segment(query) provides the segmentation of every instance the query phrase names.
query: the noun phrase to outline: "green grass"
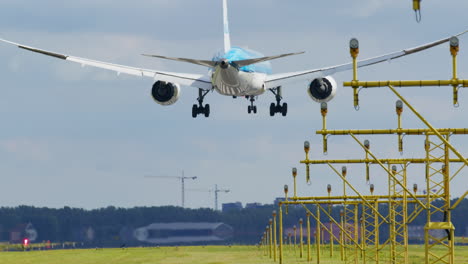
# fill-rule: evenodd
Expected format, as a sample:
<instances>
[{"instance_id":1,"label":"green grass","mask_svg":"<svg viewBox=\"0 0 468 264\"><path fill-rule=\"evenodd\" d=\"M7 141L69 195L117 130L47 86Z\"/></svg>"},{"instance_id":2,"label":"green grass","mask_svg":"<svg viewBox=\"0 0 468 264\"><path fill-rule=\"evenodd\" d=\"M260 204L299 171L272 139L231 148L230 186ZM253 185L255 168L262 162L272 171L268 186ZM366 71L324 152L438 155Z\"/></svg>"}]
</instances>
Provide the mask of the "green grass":
<instances>
[{"instance_id":1,"label":"green grass","mask_svg":"<svg viewBox=\"0 0 468 264\"><path fill-rule=\"evenodd\" d=\"M0 263L29 264L151 264L180 264L184 263L197 264L235 264L254 263L258 264L269 263L274 263L273 260L266 256L264 251L252 246L210 246L200 247L172 247L150 248L108 249L85 249L63 250L36 251L16 252L0 252ZM424 263L424 245L412 245L410 248L410 264L415 263L419 264ZM307 263L306 259L299 258L299 251L297 248L295 252L291 248L287 248L284 255L284 263ZM329 248L324 248L322 254L321 263L341 263L339 247L335 247L334 255L333 259L329 257ZM460 246L456 248L456 259L455 263L468 263L468 246ZM316 255L314 249L312 255L313 260L312 263L316 263ZM380 263L389 263L382 259ZM306 251L304 251L304 257L306 256Z\"/></svg>"}]
</instances>

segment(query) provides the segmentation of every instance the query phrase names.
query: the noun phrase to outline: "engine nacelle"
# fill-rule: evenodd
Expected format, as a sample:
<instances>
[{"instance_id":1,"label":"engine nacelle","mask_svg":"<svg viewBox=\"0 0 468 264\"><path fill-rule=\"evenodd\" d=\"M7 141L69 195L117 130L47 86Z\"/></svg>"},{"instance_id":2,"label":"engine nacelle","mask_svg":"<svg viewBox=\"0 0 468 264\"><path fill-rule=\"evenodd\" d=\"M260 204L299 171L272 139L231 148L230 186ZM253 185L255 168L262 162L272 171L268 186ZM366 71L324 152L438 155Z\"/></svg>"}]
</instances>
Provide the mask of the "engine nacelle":
<instances>
[{"instance_id":1,"label":"engine nacelle","mask_svg":"<svg viewBox=\"0 0 468 264\"><path fill-rule=\"evenodd\" d=\"M315 101L320 103L325 102L327 102L334 98L337 88L337 84L335 80L330 76L325 76L327 77L320 77L313 80L310 84L307 91L308 91L309 96Z\"/></svg>"},{"instance_id":2,"label":"engine nacelle","mask_svg":"<svg viewBox=\"0 0 468 264\"><path fill-rule=\"evenodd\" d=\"M152 87L152 91L151 93L152 97L158 104L163 105L165 106L174 104L179 99L180 93L180 86L177 84L166 82L160 81L156 81Z\"/></svg>"}]
</instances>

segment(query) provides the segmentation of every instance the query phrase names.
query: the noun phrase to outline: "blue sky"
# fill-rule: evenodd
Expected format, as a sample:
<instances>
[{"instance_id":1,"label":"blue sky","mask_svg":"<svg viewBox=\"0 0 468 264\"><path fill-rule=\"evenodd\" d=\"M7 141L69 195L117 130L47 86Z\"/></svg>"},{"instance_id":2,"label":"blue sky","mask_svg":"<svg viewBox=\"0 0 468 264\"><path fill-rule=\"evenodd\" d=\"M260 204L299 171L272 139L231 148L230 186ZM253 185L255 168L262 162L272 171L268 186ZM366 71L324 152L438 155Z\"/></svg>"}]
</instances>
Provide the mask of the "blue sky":
<instances>
[{"instance_id":1,"label":"blue sky","mask_svg":"<svg viewBox=\"0 0 468 264\"><path fill-rule=\"evenodd\" d=\"M181 99L173 106L163 107L154 103L149 94L153 80L113 74L103 70L83 67L0 44L2 81L0 103L0 172L2 179L0 199L2 206L30 205L57 207L69 206L93 208L111 205L124 207L180 204L180 185L178 181L167 179L144 179L144 175L180 175L183 169L187 175L195 175L200 178L187 184L187 188L208 189L217 184L221 187L231 189L231 193L219 195L221 203L234 201L270 203L276 196L282 196L282 185L291 183L290 168L297 166L301 177L299 191L301 195L324 195L328 183L338 187L339 181L330 169L324 166L313 167L312 185L304 185L304 168L297 163L304 158L302 147L304 139L312 143L312 159L363 157L363 153L350 137L330 137L328 157L321 154L321 138L314 134L321 125L319 106L306 96L306 83L284 87L283 95L289 106L288 117L269 117L268 106L275 98L268 93L258 99L259 115L247 115L247 101L210 93L205 101L211 105L212 117L192 119L191 108L197 96L197 89L183 86ZM36 2L4 0L0 9L0 36L6 39L67 54L117 63L169 71L204 73L203 67L142 57L141 53L208 59L223 47L221 0L70 1L46 0ZM328 1L231 0L228 5L232 44L253 49L267 55L303 51L307 54L273 61L273 72L302 70L350 62L348 40L356 36L361 42L360 59L427 43L468 29L464 12L468 7L467 1L451 1L450 8L444 1L423 1L422 22L416 23L409 1L372 0ZM339 85L337 97L330 104L328 128L392 128L397 125L394 110L395 97L387 88L361 91L361 111L353 110L351 89L341 87L342 82L352 79L351 71L334 75ZM452 76L448 44L428 51L359 71L360 80L415 79L444 79ZM406 88L402 92L436 127L467 127L466 113L468 98L464 90L460 91L460 108L451 106L451 88ZM370 137L374 153L382 157L399 157L395 137ZM210 193L186 192L187 207L212 207L214 198ZM423 138L407 136L405 140L405 157L422 157ZM460 76L468 76L466 44L468 36L462 36L459 58ZM377 193L385 193L386 174L376 166L371 169ZM363 190L367 190L362 167L350 168L350 179ZM455 179L452 188L455 197L467 190L466 173ZM406 108L403 123L408 127L424 127ZM423 184L421 167L413 166L409 182ZM462 153L468 153L467 141L454 135L454 143Z\"/></svg>"}]
</instances>

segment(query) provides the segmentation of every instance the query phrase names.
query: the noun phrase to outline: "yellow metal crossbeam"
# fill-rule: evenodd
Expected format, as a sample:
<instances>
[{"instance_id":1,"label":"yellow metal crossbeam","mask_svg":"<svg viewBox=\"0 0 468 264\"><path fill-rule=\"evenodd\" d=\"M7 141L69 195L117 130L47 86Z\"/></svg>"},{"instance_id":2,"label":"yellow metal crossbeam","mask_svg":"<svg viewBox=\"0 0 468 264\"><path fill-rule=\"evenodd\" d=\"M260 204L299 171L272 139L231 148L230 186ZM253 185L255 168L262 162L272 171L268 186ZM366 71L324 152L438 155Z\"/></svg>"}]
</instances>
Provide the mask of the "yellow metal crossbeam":
<instances>
[{"instance_id":1,"label":"yellow metal crossbeam","mask_svg":"<svg viewBox=\"0 0 468 264\"><path fill-rule=\"evenodd\" d=\"M405 158L401 159L377 159L379 160L371 159L348 159L326 160L303 160L299 163L306 164L329 164L327 163L334 164L357 164L372 163L376 164L380 163L401 164L412 163L416 163L420 164L428 162L426 161L433 162L444 162L443 160L434 158L429 160L424 158ZM464 160L460 159L449 159L450 162L455 163L464 163Z\"/></svg>"},{"instance_id":2,"label":"yellow metal crossbeam","mask_svg":"<svg viewBox=\"0 0 468 264\"><path fill-rule=\"evenodd\" d=\"M468 87L468 80L458 79L452 79L450 80L411 80L381 81L358 81L344 82L342 86L349 87L356 87L371 88L392 86L401 87L420 87L429 86L433 87L438 86L461 86Z\"/></svg>"}]
</instances>

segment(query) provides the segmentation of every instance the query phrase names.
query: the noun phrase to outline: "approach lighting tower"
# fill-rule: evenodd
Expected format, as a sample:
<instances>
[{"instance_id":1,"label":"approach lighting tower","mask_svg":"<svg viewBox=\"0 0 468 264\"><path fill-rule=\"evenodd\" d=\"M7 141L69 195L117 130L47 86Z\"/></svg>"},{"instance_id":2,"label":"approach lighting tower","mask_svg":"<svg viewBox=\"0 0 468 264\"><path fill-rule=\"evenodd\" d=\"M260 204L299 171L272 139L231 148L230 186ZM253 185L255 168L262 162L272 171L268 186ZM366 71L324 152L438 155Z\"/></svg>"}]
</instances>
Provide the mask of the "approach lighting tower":
<instances>
[{"instance_id":1,"label":"approach lighting tower","mask_svg":"<svg viewBox=\"0 0 468 264\"><path fill-rule=\"evenodd\" d=\"M182 171L182 175L180 176L154 176L148 175L144 177L147 178L170 178L177 179L181 180L181 189L182 203L181 205L184 209L185 205L185 180L188 179L194 180L197 179L197 176L193 176L189 177L185 176L184 171Z\"/></svg>"}]
</instances>

